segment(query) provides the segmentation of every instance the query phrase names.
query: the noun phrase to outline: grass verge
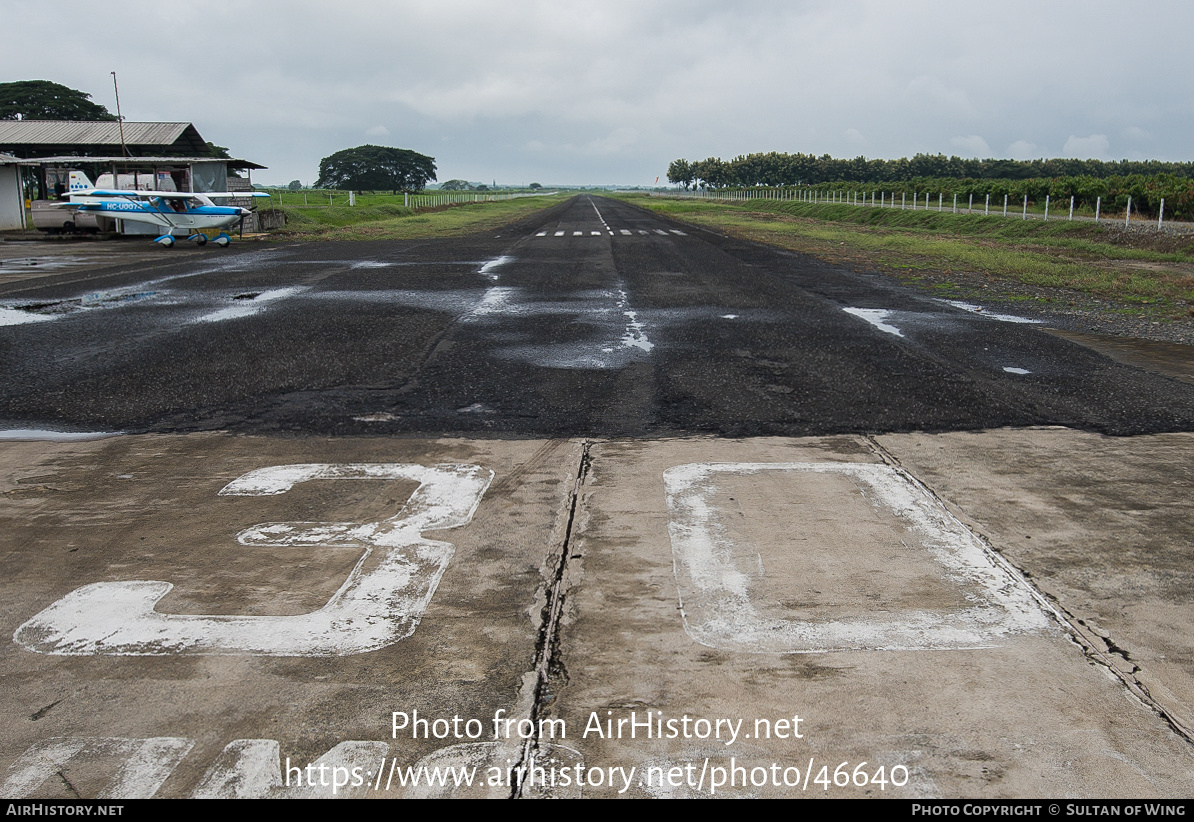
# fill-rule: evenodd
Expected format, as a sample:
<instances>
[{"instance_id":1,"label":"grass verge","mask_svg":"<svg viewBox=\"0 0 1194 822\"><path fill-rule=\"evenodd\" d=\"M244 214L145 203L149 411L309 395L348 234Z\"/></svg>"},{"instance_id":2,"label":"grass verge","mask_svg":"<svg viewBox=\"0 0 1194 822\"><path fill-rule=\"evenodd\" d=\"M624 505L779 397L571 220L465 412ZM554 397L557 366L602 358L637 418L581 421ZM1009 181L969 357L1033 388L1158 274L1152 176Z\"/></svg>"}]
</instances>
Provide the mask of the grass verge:
<instances>
[{"instance_id":1,"label":"grass verge","mask_svg":"<svg viewBox=\"0 0 1194 822\"><path fill-rule=\"evenodd\" d=\"M1040 289L1062 289L1111 301L1132 313L1152 319L1194 319L1194 238L1126 231L1085 223L1009 219L935 212L776 201L727 202L663 198L626 193L619 198L676 219L865 270L880 270L907 281L947 291L954 285L949 278L973 278ZM1033 299L1021 289L1008 299Z\"/></svg>"},{"instance_id":2,"label":"grass verge","mask_svg":"<svg viewBox=\"0 0 1194 822\"><path fill-rule=\"evenodd\" d=\"M558 194L489 202L460 204L416 211L395 203L361 204L353 207L345 206L306 207L294 205L284 205L279 208L286 213L286 228L270 233L270 239L311 241L348 240L380 240L449 237L487 230L519 220L535 212L559 203L569 195Z\"/></svg>"}]
</instances>

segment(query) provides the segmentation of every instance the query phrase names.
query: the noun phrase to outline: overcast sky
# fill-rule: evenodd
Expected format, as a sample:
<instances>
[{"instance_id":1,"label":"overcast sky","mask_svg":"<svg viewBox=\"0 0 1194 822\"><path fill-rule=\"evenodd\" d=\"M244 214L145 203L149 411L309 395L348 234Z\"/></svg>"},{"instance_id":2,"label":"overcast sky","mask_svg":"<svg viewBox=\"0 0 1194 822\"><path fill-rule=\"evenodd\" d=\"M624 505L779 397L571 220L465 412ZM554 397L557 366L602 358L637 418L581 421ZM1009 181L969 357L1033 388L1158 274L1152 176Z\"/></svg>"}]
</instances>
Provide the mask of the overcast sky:
<instances>
[{"instance_id":1,"label":"overcast sky","mask_svg":"<svg viewBox=\"0 0 1194 822\"><path fill-rule=\"evenodd\" d=\"M1194 4L1187 0L1058 1L803 0L504 0L223 2L7 0L1 7L0 80L47 79L82 90L115 113L110 71L118 73L123 114L128 121L192 121L204 137L268 168L254 183L314 182L322 156L366 142L412 149L436 158L440 182L455 178L506 184L652 184L672 160L772 151L893 158L924 152L978 157L1194 160L1194 74L1189 67Z\"/></svg>"}]
</instances>

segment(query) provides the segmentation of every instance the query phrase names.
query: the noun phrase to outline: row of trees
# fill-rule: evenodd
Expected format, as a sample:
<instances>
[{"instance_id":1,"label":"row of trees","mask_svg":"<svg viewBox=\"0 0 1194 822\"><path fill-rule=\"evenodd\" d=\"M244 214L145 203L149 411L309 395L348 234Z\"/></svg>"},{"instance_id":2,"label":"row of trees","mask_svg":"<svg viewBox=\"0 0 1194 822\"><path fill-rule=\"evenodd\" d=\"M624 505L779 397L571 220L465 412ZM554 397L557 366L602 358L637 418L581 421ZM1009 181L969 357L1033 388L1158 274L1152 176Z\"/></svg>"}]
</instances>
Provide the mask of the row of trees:
<instances>
[{"instance_id":1,"label":"row of trees","mask_svg":"<svg viewBox=\"0 0 1194 822\"><path fill-rule=\"evenodd\" d=\"M1172 163L1157 161L1112 161L1061 159L1043 159L1024 161L1001 159L965 159L955 156L919 154L913 157L894 160L871 159L861 156L851 159L836 159L827 154L819 156L770 152L741 155L729 161L713 158L692 162L682 159L673 160L668 169L668 181L686 188L709 188L804 185L832 182L845 182L870 184L913 181L918 179L965 178L975 180L1022 180L1060 177L1105 179L1115 177L1168 175L1194 180L1194 163Z\"/></svg>"}]
</instances>

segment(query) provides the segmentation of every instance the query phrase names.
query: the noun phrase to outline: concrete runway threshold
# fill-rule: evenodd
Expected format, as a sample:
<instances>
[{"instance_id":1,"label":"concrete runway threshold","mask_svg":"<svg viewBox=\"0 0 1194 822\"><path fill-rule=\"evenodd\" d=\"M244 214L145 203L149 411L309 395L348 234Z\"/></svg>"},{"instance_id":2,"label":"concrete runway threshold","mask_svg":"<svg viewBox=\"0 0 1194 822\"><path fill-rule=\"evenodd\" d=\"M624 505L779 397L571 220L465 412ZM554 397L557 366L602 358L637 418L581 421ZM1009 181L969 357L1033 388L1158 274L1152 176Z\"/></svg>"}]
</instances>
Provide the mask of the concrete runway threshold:
<instances>
[{"instance_id":1,"label":"concrete runway threshold","mask_svg":"<svg viewBox=\"0 0 1194 822\"><path fill-rule=\"evenodd\" d=\"M287 439L216 434L127 436L92 441L0 442L0 534L5 558L0 655L0 794L13 798L547 796L904 797L1182 797L1194 794L1194 620L1190 612L1194 435L1109 438L1057 428L868 437L636 440Z\"/></svg>"}]
</instances>

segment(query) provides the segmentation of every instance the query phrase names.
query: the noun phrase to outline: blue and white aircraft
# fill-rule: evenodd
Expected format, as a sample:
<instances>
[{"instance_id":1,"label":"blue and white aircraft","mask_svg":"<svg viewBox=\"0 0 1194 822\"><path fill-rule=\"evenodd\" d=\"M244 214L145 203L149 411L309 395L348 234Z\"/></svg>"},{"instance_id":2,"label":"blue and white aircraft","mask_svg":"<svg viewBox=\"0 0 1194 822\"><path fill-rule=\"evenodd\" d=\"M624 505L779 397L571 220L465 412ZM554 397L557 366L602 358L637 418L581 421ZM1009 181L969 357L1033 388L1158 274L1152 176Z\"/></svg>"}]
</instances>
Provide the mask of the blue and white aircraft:
<instances>
[{"instance_id":1,"label":"blue and white aircraft","mask_svg":"<svg viewBox=\"0 0 1194 822\"><path fill-rule=\"evenodd\" d=\"M238 197L266 197L270 195L260 192L209 192L205 193L104 189L95 189L81 172L72 172L70 198L57 206L93 216L135 221L158 226L163 232L153 241L165 247L172 247L175 242L175 232L186 233L186 239L203 246L209 240L203 230L221 229L220 233L211 241L226 248L232 240L224 230L240 223L251 211L240 207L216 205L215 200ZM76 175L87 184L76 189Z\"/></svg>"}]
</instances>

